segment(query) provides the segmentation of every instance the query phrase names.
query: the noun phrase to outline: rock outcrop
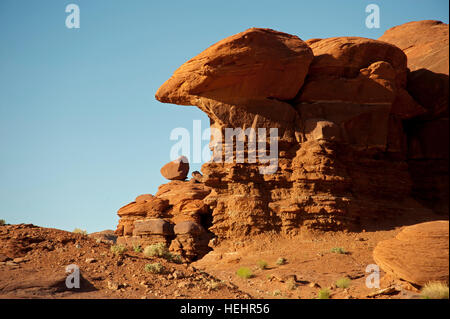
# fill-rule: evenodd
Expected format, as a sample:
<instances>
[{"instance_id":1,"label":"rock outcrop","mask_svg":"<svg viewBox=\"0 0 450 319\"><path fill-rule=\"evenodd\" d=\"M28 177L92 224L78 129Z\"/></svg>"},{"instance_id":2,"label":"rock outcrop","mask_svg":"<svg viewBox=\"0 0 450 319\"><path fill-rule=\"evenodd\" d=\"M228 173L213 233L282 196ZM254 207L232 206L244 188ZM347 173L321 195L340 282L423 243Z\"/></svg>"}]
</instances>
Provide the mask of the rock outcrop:
<instances>
[{"instance_id":1,"label":"rock outcrop","mask_svg":"<svg viewBox=\"0 0 450 319\"><path fill-rule=\"evenodd\" d=\"M438 281L448 283L449 277L449 221L434 221L405 227L395 238L379 242L374 250L373 255L375 261L385 272L398 278L420 286L432 281Z\"/></svg>"},{"instance_id":2,"label":"rock outcrop","mask_svg":"<svg viewBox=\"0 0 450 319\"><path fill-rule=\"evenodd\" d=\"M442 64L448 63L448 53L439 44L448 45L448 25L425 21L397 27L387 31L380 40L352 37L302 40L296 36L268 29L253 28L220 41L185 63L160 87L155 96L160 102L196 106L210 117L212 157L189 182L175 180L160 187L156 195L143 195L119 210L118 240L165 241L173 250L192 258L204 253L210 230L218 238L234 238L271 231L294 235L304 230L357 230L411 214L430 213L430 208L437 212L448 213L448 171L442 167L448 163L448 145L443 146L439 138L448 139L448 98L448 74L442 74ZM185 180L187 172L170 163L175 174L160 171L166 178ZM424 30L407 39L401 35L411 29ZM439 37L431 39L425 35L435 32Z\"/></svg>"},{"instance_id":3,"label":"rock outcrop","mask_svg":"<svg viewBox=\"0 0 450 319\"><path fill-rule=\"evenodd\" d=\"M409 94L424 108L424 112L409 117L404 123L407 141L407 159L411 176L413 180L413 196L438 213L447 215L449 211L449 176L448 172L449 162L449 114L448 110L449 92L449 25L438 21L426 20L412 22L391 28L379 39L393 44L402 49L407 56L409 69L407 87Z\"/></svg>"},{"instance_id":4,"label":"rock outcrop","mask_svg":"<svg viewBox=\"0 0 450 319\"><path fill-rule=\"evenodd\" d=\"M303 228L327 230L355 229L369 223L423 208L410 197L412 182L405 157L407 150L406 138L402 121L426 112L407 92L407 57L401 49L385 42L355 37L344 37L303 41L296 37L267 29L250 29L219 42L184 64L173 75L155 94L161 102L197 106L211 118L211 127L220 131L219 139L212 135L213 159L202 166L203 182L213 190L203 201L213 210L213 226L209 229L222 238L241 236L272 230L288 234L297 233ZM226 140L226 128L245 130L263 128L278 128L277 171L272 174L261 174L262 161L251 163L249 149L240 152L234 151L235 158L244 154L245 162L220 161L220 156L230 146L236 149L238 139Z\"/></svg>"},{"instance_id":5,"label":"rock outcrop","mask_svg":"<svg viewBox=\"0 0 450 319\"><path fill-rule=\"evenodd\" d=\"M209 250L208 245L211 235L202 225L209 227L211 222L209 209L203 200L209 193L210 189L202 184L194 181L173 181L166 184L161 185L155 195L147 194L138 196L134 201L118 210L118 214L120 218L115 234L118 236L117 243L131 247L139 245L143 247L158 243L165 243L170 249L188 260L192 260L206 254ZM186 228L186 224L191 225Z\"/></svg>"}]
</instances>

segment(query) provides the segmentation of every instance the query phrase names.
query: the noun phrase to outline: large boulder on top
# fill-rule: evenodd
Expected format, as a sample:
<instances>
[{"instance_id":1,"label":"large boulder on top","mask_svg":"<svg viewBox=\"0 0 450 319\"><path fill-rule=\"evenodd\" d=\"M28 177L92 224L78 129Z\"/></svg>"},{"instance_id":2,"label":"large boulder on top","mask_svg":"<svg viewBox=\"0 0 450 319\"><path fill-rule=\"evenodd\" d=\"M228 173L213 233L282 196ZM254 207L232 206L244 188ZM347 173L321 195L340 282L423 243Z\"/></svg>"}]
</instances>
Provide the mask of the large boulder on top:
<instances>
[{"instance_id":1,"label":"large boulder on top","mask_svg":"<svg viewBox=\"0 0 450 319\"><path fill-rule=\"evenodd\" d=\"M448 86L449 64L449 25L436 20L425 20L406 23L392 28L387 31L378 39L395 45L404 51L408 59L408 68L412 71L408 78L408 89L411 95L434 116L448 115L448 101L449 93Z\"/></svg>"},{"instance_id":2,"label":"large boulder on top","mask_svg":"<svg viewBox=\"0 0 450 319\"><path fill-rule=\"evenodd\" d=\"M406 227L394 238L379 242L372 253L375 261L385 272L398 278L412 283L421 286L431 281L440 281L448 283L449 277L449 221L433 221Z\"/></svg>"},{"instance_id":3,"label":"large boulder on top","mask_svg":"<svg viewBox=\"0 0 450 319\"><path fill-rule=\"evenodd\" d=\"M189 164L188 159L184 156L182 156L177 159L166 164L162 167L160 171L163 177L164 177L169 180L185 180L188 174L189 170Z\"/></svg>"},{"instance_id":4,"label":"large boulder on top","mask_svg":"<svg viewBox=\"0 0 450 319\"><path fill-rule=\"evenodd\" d=\"M432 20L424 20L420 21L414 21L390 28L377 40L388 42L395 45L404 51L408 57L408 67L412 71L424 68L436 73L448 74L449 70L449 25L440 21Z\"/></svg>"},{"instance_id":5,"label":"large boulder on top","mask_svg":"<svg viewBox=\"0 0 450 319\"><path fill-rule=\"evenodd\" d=\"M281 100L288 100L294 98L302 85L313 57L312 51L305 42L296 36L268 29L252 28L245 31L226 38L213 45L181 66L159 89L156 94L156 98L161 102L185 105L198 105L197 97L205 97L218 101L239 105L239 101L251 99L270 98Z\"/></svg>"},{"instance_id":6,"label":"large boulder on top","mask_svg":"<svg viewBox=\"0 0 450 319\"><path fill-rule=\"evenodd\" d=\"M401 140L401 120L423 113L424 109L412 99L406 90L407 68L407 59L403 51L394 45L380 41L358 37L336 37L325 39L316 39L308 42L315 55L306 80L295 101L297 109L305 127L310 119L323 119L332 123L340 130L339 134L343 141L362 148L375 147L382 149L388 148L392 151L400 151L403 146ZM310 136L305 136L307 141ZM394 115L398 120L393 119Z\"/></svg>"},{"instance_id":7,"label":"large boulder on top","mask_svg":"<svg viewBox=\"0 0 450 319\"><path fill-rule=\"evenodd\" d=\"M399 84L406 85L406 66L407 64L406 57L403 51L394 45L380 41L359 37L335 37L325 39L317 40L311 43L310 46L314 54L314 59L310 67L308 75L321 76L333 75L343 77L351 78L359 75L361 69L366 68L373 63L380 61L384 61L390 64L395 74ZM388 70L389 73L393 72Z\"/></svg>"}]
</instances>

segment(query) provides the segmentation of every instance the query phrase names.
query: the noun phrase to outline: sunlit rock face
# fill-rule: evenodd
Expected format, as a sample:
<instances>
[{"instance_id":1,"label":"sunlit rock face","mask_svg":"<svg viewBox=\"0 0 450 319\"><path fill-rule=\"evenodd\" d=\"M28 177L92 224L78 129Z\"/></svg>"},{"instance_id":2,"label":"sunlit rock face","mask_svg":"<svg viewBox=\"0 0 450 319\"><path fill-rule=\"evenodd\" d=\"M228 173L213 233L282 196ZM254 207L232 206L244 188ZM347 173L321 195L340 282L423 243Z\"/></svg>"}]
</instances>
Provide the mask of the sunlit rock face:
<instances>
[{"instance_id":1,"label":"sunlit rock face","mask_svg":"<svg viewBox=\"0 0 450 319\"><path fill-rule=\"evenodd\" d=\"M407 23L387 30L379 40L385 41L394 44L403 50L407 56L409 69L407 85L407 89L411 96L424 108L425 112L409 119L404 124L408 146L407 154L409 170L413 180L413 194L419 201L439 214L449 215L449 178L448 174L449 160L449 114L448 110L449 92L449 25L439 21L427 20Z\"/></svg>"},{"instance_id":2,"label":"sunlit rock face","mask_svg":"<svg viewBox=\"0 0 450 319\"><path fill-rule=\"evenodd\" d=\"M145 218L158 218L167 220L175 226L180 223L178 235L175 230L166 236L173 250L183 251L183 232L191 230L191 241L200 238L197 225L212 233L219 238L235 238L270 231L286 234L296 234L304 230L356 230L414 212L428 211L414 199L417 188L415 175L411 173L411 159L420 154L421 158L440 157L441 153L428 150L417 136L429 136L440 134L442 127L420 122L425 128L410 125L416 120L426 118L437 109L439 114L448 114L433 102L424 106L423 89L428 82L417 77L408 69L407 50L391 42L354 37L302 40L295 36L268 29L253 28L218 42L184 64L160 87L155 98L164 103L196 106L209 116L212 132L210 145L214 153L212 159L202 166L201 186L208 190L198 198L189 198L189 205L199 206L196 216L212 216L212 222L205 224L204 217L175 220L181 211L160 190L146 210ZM119 211L122 218L117 231L124 238L148 224L133 221L133 228L123 212L132 209L126 206ZM192 182L175 181L160 187L177 189ZM229 129L241 130L243 139L232 138ZM259 142L266 141L266 152L262 152L259 143L252 144L254 136ZM155 214L159 206L159 212L173 212L167 216ZM433 199L426 198L422 204L426 202L433 208ZM188 254L194 255L197 248L193 244ZM270 129L276 129L276 139L271 138ZM165 226L151 224L162 232ZM231 153L234 161L226 160ZM430 184L426 191L433 192ZM266 129L264 136L259 129ZM245 148L238 148L242 141ZM446 117L437 117L441 122ZM181 239L176 244L174 237Z\"/></svg>"}]
</instances>

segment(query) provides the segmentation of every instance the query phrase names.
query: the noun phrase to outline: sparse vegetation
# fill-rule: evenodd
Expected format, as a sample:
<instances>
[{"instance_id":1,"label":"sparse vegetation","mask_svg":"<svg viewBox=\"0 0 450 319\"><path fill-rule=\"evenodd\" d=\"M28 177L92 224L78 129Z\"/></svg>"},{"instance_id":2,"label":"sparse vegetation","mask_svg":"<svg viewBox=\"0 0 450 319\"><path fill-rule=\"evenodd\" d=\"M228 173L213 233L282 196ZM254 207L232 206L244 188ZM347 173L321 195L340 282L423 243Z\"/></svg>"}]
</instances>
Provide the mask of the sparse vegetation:
<instances>
[{"instance_id":1,"label":"sparse vegetation","mask_svg":"<svg viewBox=\"0 0 450 319\"><path fill-rule=\"evenodd\" d=\"M291 278L287 281L286 285L287 283L287 289L290 290L295 290L297 288L297 284L295 280L292 278Z\"/></svg>"},{"instance_id":2,"label":"sparse vegetation","mask_svg":"<svg viewBox=\"0 0 450 319\"><path fill-rule=\"evenodd\" d=\"M252 273L251 269L250 269L246 267L242 267L238 269L236 273L239 277L246 279L249 279L253 277L253 273Z\"/></svg>"},{"instance_id":3,"label":"sparse vegetation","mask_svg":"<svg viewBox=\"0 0 450 319\"><path fill-rule=\"evenodd\" d=\"M74 233L80 234L86 236L88 235L87 231L79 228L75 228L73 231L73 233Z\"/></svg>"},{"instance_id":4,"label":"sparse vegetation","mask_svg":"<svg viewBox=\"0 0 450 319\"><path fill-rule=\"evenodd\" d=\"M277 290L273 291L273 296L281 296L282 294L280 290Z\"/></svg>"},{"instance_id":5,"label":"sparse vegetation","mask_svg":"<svg viewBox=\"0 0 450 319\"><path fill-rule=\"evenodd\" d=\"M141 246L139 245L134 244L133 247L133 251L137 253L141 253L143 250Z\"/></svg>"},{"instance_id":6,"label":"sparse vegetation","mask_svg":"<svg viewBox=\"0 0 450 319\"><path fill-rule=\"evenodd\" d=\"M180 264L184 261L182 261L182 257L180 255L170 254L170 259L168 260L174 263Z\"/></svg>"},{"instance_id":7,"label":"sparse vegetation","mask_svg":"<svg viewBox=\"0 0 450 319\"><path fill-rule=\"evenodd\" d=\"M121 245L112 245L110 248L111 252L115 254L116 256L123 255L127 250L127 248L125 246Z\"/></svg>"},{"instance_id":8,"label":"sparse vegetation","mask_svg":"<svg viewBox=\"0 0 450 319\"><path fill-rule=\"evenodd\" d=\"M344 248L340 247L335 247L331 249L332 254L333 253L342 254L347 254L347 252Z\"/></svg>"},{"instance_id":9,"label":"sparse vegetation","mask_svg":"<svg viewBox=\"0 0 450 319\"><path fill-rule=\"evenodd\" d=\"M180 255L175 255L170 252L167 247L166 244L162 243L156 243L158 244L153 244L145 247L144 251L144 255L148 257L159 257L175 263L182 263L182 259Z\"/></svg>"},{"instance_id":10,"label":"sparse vegetation","mask_svg":"<svg viewBox=\"0 0 450 319\"><path fill-rule=\"evenodd\" d=\"M163 272L164 270L164 266L160 263L150 263L145 265L145 271L150 272L155 274L159 274Z\"/></svg>"},{"instance_id":11,"label":"sparse vegetation","mask_svg":"<svg viewBox=\"0 0 450 319\"><path fill-rule=\"evenodd\" d=\"M421 293L421 297L424 299L449 299L449 286L441 282L431 282L429 283L428 283L422 288Z\"/></svg>"},{"instance_id":12,"label":"sparse vegetation","mask_svg":"<svg viewBox=\"0 0 450 319\"><path fill-rule=\"evenodd\" d=\"M0 219L0 226L2 226L6 224L5 220L4 219Z\"/></svg>"},{"instance_id":13,"label":"sparse vegetation","mask_svg":"<svg viewBox=\"0 0 450 319\"><path fill-rule=\"evenodd\" d=\"M349 287L351 283L351 279L344 277L345 278L341 278L336 281L336 285L338 288L342 288L344 289Z\"/></svg>"},{"instance_id":14,"label":"sparse vegetation","mask_svg":"<svg viewBox=\"0 0 450 319\"><path fill-rule=\"evenodd\" d=\"M153 244L145 247L144 251L144 255L148 257L160 257L164 258L170 253L168 250L167 246L163 243L156 243L158 244Z\"/></svg>"},{"instance_id":15,"label":"sparse vegetation","mask_svg":"<svg viewBox=\"0 0 450 319\"><path fill-rule=\"evenodd\" d=\"M267 269L268 265L268 263L266 261L260 260L257 262L258 268L262 270Z\"/></svg>"},{"instance_id":16,"label":"sparse vegetation","mask_svg":"<svg viewBox=\"0 0 450 319\"><path fill-rule=\"evenodd\" d=\"M285 258L281 257L279 257L276 262L277 265L282 265L286 264L287 260Z\"/></svg>"},{"instance_id":17,"label":"sparse vegetation","mask_svg":"<svg viewBox=\"0 0 450 319\"><path fill-rule=\"evenodd\" d=\"M327 289L323 289L319 290L318 294L317 299L329 299L330 295L330 291Z\"/></svg>"},{"instance_id":18,"label":"sparse vegetation","mask_svg":"<svg viewBox=\"0 0 450 319\"><path fill-rule=\"evenodd\" d=\"M206 284L208 288L210 288L212 290L217 290L223 287L224 285L225 284L221 281L208 281Z\"/></svg>"}]
</instances>

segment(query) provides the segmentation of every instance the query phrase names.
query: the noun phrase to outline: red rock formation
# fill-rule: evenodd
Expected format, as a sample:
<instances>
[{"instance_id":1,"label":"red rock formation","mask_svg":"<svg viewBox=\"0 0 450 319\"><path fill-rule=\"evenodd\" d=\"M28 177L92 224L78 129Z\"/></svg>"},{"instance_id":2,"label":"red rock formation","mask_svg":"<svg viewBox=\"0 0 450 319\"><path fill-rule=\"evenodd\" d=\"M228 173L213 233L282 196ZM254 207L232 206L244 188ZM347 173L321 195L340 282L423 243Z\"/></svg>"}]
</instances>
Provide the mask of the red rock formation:
<instances>
[{"instance_id":1,"label":"red rock formation","mask_svg":"<svg viewBox=\"0 0 450 319\"><path fill-rule=\"evenodd\" d=\"M306 229L332 230L341 229L358 229L404 215L429 211L412 198L417 190L417 174L411 174L412 158L442 160L446 151L448 162L448 148L430 140L444 134L448 119L442 116L447 113L436 93L443 91L442 81L429 83L426 79L433 71L420 69L411 73L407 67L407 49L382 41L353 37L343 37L303 41L297 37L268 29L253 28L222 40L182 65L157 91L156 97L160 102L197 106L210 117L211 128L222 134L212 136L213 159L202 166L203 177L199 172L190 182L175 181L161 186L156 196L144 195L119 210L118 240L149 240L161 235L171 245L171 249L191 258L205 251L207 228L220 238L234 238L271 230L292 235ZM267 154L252 149L251 130L278 128L278 139L259 136L258 141L268 141L272 147L277 141L275 172L262 171L261 167L267 167ZM435 177L441 168L438 164L425 185L427 195L438 188L437 202L427 197L428 203L436 203L446 196L448 208L448 185ZM245 139L226 139L227 129L242 129ZM433 59L421 58L418 50L414 50L416 65ZM384 39L395 43L395 33L404 30L400 26ZM416 34L411 44L418 48L425 42ZM232 146L234 159L229 163L223 155ZM418 23L420 28L435 28L439 23ZM440 48L436 43L428 41L424 48ZM242 142L246 143L245 149L234 149ZM430 172L429 162L425 162L424 170ZM430 90L434 92L435 97L426 97ZM237 161L238 156L243 156L244 161ZM434 59L442 58L439 52Z\"/></svg>"},{"instance_id":2,"label":"red rock formation","mask_svg":"<svg viewBox=\"0 0 450 319\"><path fill-rule=\"evenodd\" d=\"M407 153L411 176L414 182L413 187L414 196L426 205L441 214L449 214L449 185L448 181L449 151L449 114L448 110L449 92L449 26L439 21L426 20L407 23L390 29L379 39L396 45L404 51L408 58L408 67L411 71L408 75L407 89L410 94L423 108L424 112L410 115L404 123L407 139Z\"/></svg>"},{"instance_id":3,"label":"red rock formation","mask_svg":"<svg viewBox=\"0 0 450 319\"><path fill-rule=\"evenodd\" d=\"M143 247L151 244L164 243L174 252L190 260L194 259L208 252L208 243L211 237L207 231L202 225L209 226L209 209L202 199L209 194L210 190L201 183L188 181L173 181L166 184L161 185L155 196L148 194L138 196L135 201L119 209L118 214L120 218L115 234L118 236L117 243L129 246L139 245ZM189 223L190 227L184 227L185 223ZM176 230L181 228L181 232Z\"/></svg>"},{"instance_id":4,"label":"red rock formation","mask_svg":"<svg viewBox=\"0 0 450 319\"><path fill-rule=\"evenodd\" d=\"M401 120L424 112L423 108L413 100L406 90L407 78L406 56L399 48L381 41L352 37L317 39L308 43L314 54L314 60L306 43L296 37L265 29L251 29L219 42L181 66L156 94L156 99L167 103L195 105L210 116L212 128L218 128L223 132L225 128L279 128L278 170L273 174L261 174L257 163L240 163L208 162L202 166L203 182L213 190L203 201L213 209L213 225L210 229L219 237L227 238L274 230L286 233L297 233L301 228L327 229L352 229L371 220L383 219L421 207L409 197L412 184L404 158L405 138ZM241 73L242 65L247 72Z\"/></svg>"}]
</instances>

